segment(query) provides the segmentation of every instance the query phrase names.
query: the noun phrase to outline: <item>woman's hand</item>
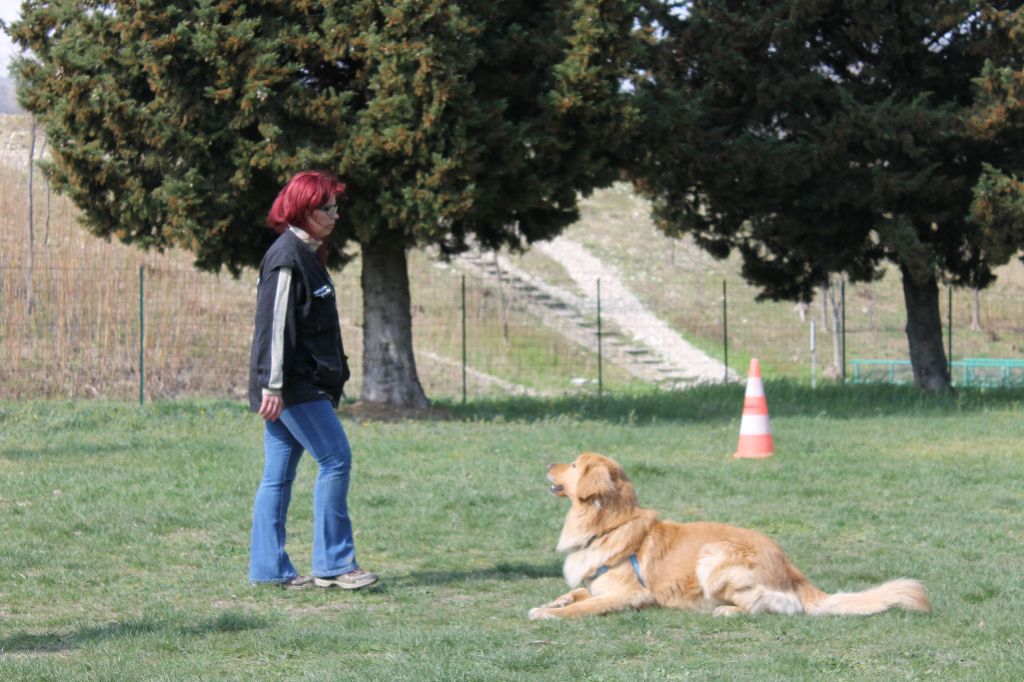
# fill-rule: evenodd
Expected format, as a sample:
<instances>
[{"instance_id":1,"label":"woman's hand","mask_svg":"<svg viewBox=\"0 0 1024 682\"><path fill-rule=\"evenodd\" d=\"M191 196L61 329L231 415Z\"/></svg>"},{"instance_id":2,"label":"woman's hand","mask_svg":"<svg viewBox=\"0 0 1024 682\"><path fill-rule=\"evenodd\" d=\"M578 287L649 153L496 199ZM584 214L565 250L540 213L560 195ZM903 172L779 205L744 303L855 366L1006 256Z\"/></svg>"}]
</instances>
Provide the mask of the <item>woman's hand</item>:
<instances>
[{"instance_id":1,"label":"woman's hand","mask_svg":"<svg viewBox=\"0 0 1024 682\"><path fill-rule=\"evenodd\" d=\"M276 421L280 415L283 408L283 402L280 396L270 395L263 395L262 402L258 414L267 421Z\"/></svg>"}]
</instances>

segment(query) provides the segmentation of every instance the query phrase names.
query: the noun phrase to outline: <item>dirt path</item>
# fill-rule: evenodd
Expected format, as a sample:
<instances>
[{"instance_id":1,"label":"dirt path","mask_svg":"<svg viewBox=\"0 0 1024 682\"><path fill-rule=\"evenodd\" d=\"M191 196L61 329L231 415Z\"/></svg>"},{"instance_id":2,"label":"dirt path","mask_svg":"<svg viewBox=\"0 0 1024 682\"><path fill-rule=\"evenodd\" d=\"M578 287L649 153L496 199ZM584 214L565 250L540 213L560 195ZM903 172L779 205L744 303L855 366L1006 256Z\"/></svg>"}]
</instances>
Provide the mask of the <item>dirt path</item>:
<instances>
[{"instance_id":1,"label":"dirt path","mask_svg":"<svg viewBox=\"0 0 1024 682\"><path fill-rule=\"evenodd\" d=\"M726 374L725 366L687 342L661 319L649 311L624 283L616 269L595 257L579 243L565 237L559 237L551 241L535 244L536 248L561 264L584 292L595 292L585 296L596 306L596 280L600 278L602 315L607 317L637 341L662 358L664 362L683 371L696 382L720 382ZM729 380L739 380L739 376L730 369L728 374Z\"/></svg>"}]
</instances>

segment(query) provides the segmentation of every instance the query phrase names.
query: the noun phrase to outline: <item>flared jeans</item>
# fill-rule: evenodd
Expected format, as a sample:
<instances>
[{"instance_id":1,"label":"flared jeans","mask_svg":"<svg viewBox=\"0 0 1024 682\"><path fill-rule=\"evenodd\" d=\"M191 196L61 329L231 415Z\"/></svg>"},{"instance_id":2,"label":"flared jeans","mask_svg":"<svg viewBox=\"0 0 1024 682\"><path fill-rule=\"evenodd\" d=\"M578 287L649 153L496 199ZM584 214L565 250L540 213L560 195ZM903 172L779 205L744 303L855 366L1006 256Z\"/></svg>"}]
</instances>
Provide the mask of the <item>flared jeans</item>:
<instances>
[{"instance_id":1,"label":"flared jeans","mask_svg":"<svg viewBox=\"0 0 1024 682\"><path fill-rule=\"evenodd\" d=\"M347 498L351 465L351 449L345 432L330 402L323 400L294 405L283 409L278 420L265 422L264 441L264 470L255 498L253 511L249 578L252 583L285 582L298 575L286 551L286 519L298 463L304 451L308 451L320 465L313 492L312 576L331 577L357 569L351 520L348 515Z\"/></svg>"}]
</instances>

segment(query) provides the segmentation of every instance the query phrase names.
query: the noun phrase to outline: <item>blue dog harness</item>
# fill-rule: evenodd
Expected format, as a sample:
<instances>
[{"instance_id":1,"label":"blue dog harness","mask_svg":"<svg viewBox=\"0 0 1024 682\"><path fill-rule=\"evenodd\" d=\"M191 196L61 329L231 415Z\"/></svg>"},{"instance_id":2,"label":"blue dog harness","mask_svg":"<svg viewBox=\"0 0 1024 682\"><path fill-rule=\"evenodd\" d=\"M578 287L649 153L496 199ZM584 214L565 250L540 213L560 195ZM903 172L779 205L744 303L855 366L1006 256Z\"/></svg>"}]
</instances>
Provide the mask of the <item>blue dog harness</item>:
<instances>
[{"instance_id":1,"label":"blue dog harness","mask_svg":"<svg viewBox=\"0 0 1024 682\"><path fill-rule=\"evenodd\" d=\"M646 584L641 575L638 559L635 553L629 556L634 572L642 588L646 588ZM586 583L591 583L610 569L607 565L601 565L592 576L584 581Z\"/></svg>"}]
</instances>

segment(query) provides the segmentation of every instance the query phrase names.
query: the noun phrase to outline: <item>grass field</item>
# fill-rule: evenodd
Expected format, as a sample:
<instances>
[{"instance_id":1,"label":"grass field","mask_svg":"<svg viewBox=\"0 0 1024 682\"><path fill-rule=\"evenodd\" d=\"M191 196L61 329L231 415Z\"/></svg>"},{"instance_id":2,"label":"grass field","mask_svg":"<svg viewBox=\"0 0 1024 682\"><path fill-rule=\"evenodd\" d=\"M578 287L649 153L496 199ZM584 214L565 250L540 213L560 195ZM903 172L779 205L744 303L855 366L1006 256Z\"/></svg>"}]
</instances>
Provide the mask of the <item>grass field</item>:
<instances>
[{"instance_id":1,"label":"grass field","mask_svg":"<svg viewBox=\"0 0 1024 682\"><path fill-rule=\"evenodd\" d=\"M34 402L0 404L0 680L832 680L926 679L1017 680L1024 669L1024 503L1022 391L970 392L940 399L886 386L807 387L770 381L766 385L777 454L765 461L734 461L742 386L709 387L671 394L448 404L448 420L391 422L344 419L356 456L350 500L361 564L383 575L381 586L357 593L249 587L246 579L250 509L261 466L259 420L231 401L175 401L150 404ZM586 448L614 456L630 471L643 504L675 520L713 519L753 527L773 535L817 586L829 591L856 590L905 574L923 581L935 608L931 616L893 612L869 618L741 617L729 619L661 610L616 614L574 622L529 622L525 612L565 591L554 546L567 503L547 495L542 463L567 460ZM311 489L316 465L307 457L300 468L291 510L289 550L298 568L308 570Z\"/></svg>"}]
</instances>

